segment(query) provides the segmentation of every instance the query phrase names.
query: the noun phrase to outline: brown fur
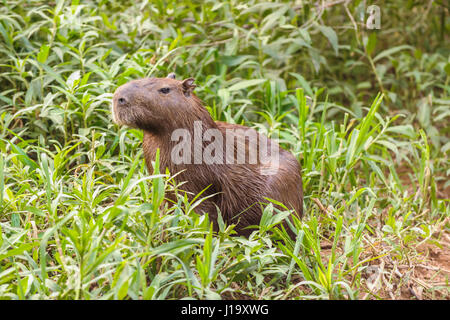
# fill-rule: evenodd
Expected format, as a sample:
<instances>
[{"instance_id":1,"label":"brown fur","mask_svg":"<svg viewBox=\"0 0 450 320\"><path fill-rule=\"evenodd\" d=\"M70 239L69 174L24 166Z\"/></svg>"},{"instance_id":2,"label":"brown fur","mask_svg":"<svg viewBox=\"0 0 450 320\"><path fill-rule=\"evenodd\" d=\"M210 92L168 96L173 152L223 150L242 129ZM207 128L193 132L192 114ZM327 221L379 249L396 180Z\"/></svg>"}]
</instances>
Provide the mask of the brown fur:
<instances>
[{"instance_id":1,"label":"brown fur","mask_svg":"<svg viewBox=\"0 0 450 320\"><path fill-rule=\"evenodd\" d=\"M250 165L247 160L244 164L176 164L171 161L172 148L179 142L170 140L173 130L182 128L187 129L194 136L194 121L202 121L202 132L212 128L218 130L225 135L225 130L232 130L234 137L241 138L242 134L241 130L259 135L252 128L221 122L214 122L202 103L192 92L194 87L192 79L181 81L170 78L149 78L129 82L116 90L113 100L113 115L117 123L139 128L144 131L143 149L148 169L152 171L152 162L155 158L157 148L160 148L160 166L163 171L167 167L172 174L183 171L174 178L178 182L187 182L181 187L190 193L190 198L207 188L202 196L215 195L205 200L199 208L200 212L208 213L217 231L217 205L225 222L236 225L237 234L248 236L253 229L243 229L250 225L258 225L262 214L262 207L260 203L269 203L264 197L279 201L295 212L299 218L302 214L303 202L301 171L299 163L292 154L280 148L278 172L272 175L261 175L260 168L265 167L271 170L271 163L265 165L259 161ZM237 144L245 142L246 157L251 146L248 139L238 140ZM278 147L276 143L262 135L269 146L273 144ZM159 92L160 88L171 88L169 93ZM226 154L224 146L225 157L235 158L236 148L234 154ZM291 237L295 236L286 224L285 225ZM203 151L209 143L203 142ZM261 147L258 143L257 148Z\"/></svg>"}]
</instances>

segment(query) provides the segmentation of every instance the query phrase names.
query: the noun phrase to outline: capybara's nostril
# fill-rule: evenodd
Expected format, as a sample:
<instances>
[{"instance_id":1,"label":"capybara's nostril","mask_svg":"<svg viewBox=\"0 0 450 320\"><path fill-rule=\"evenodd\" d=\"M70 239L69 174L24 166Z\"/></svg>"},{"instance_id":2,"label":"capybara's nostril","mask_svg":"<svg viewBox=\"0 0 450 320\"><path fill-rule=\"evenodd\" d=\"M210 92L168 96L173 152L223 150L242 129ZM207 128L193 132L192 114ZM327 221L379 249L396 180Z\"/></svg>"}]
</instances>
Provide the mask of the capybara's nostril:
<instances>
[{"instance_id":1,"label":"capybara's nostril","mask_svg":"<svg viewBox=\"0 0 450 320\"><path fill-rule=\"evenodd\" d=\"M125 104L126 102L126 100L122 97L118 99L119 104Z\"/></svg>"}]
</instances>

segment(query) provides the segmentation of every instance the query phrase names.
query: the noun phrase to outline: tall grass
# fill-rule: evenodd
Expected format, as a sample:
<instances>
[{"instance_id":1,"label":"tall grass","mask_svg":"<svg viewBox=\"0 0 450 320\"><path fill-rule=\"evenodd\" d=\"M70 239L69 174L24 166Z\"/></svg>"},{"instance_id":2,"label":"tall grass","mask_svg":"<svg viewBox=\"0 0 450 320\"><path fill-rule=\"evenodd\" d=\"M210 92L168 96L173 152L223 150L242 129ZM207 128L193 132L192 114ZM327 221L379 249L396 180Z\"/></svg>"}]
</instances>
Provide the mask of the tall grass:
<instances>
[{"instance_id":1,"label":"tall grass","mask_svg":"<svg viewBox=\"0 0 450 320\"><path fill-rule=\"evenodd\" d=\"M321 1L322 11L309 2L208 1L204 4L182 1L81 1L40 1L4 0L0 10L0 298L7 299L173 299L192 297L200 299L368 299L418 297L422 289L424 298L448 298L448 269L429 264L434 276L425 279L416 273L416 266L430 262L421 249L425 244L448 250L449 207L448 202L448 150L449 84L448 9L441 1L419 4L409 1L405 6L384 1L378 3L386 17L379 32L367 30L359 18L365 10L363 1L332 4ZM273 205L265 207L264 217L249 238L233 237L233 227L219 220L220 232L213 234L208 217L195 213L202 195L190 202L181 192L176 203L163 202L166 190L177 188L171 179L174 173L162 172L157 161L153 172L147 172L141 149L142 131L114 126L110 117L111 96L116 87L130 80L150 76L164 76L175 71L180 78L195 77L199 86L196 92L215 119L252 126L270 136L278 136L283 147L291 151L302 164L305 201L305 218L295 221L296 241L275 226L281 222Z\"/></svg>"}]
</instances>

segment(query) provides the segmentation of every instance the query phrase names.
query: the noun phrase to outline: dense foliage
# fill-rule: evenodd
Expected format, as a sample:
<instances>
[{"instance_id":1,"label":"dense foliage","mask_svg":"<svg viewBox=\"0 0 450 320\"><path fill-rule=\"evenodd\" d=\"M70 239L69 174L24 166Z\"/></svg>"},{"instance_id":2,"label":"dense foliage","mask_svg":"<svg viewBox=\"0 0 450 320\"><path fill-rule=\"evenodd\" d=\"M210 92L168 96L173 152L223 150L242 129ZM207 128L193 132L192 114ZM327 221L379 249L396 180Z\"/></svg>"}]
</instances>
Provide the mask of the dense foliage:
<instances>
[{"instance_id":1,"label":"dense foliage","mask_svg":"<svg viewBox=\"0 0 450 320\"><path fill-rule=\"evenodd\" d=\"M449 7L446 1L376 1L381 13L380 29L367 29L370 1L171 1L79 1L1 0L0 19L0 297L6 299L151 299L196 298L311 299L448 298L449 255L449 149L450 86ZM173 187L169 175L147 171L141 150L142 132L112 124L110 112L111 97L116 87L134 78L164 76L174 71L178 78L194 77L198 86L196 92L215 119L252 126L275 138L298 158L303 168L305 217L296 223L297 239L294 243L273 226L280 222L272 205L266 207L261 223L249 239L232 236L233 226L222 225L219 234L212 233L207 217L195 214L201 196L190 202L180 194L178 203L163 203L165 190Z\"/></svg>"}]
</instances>

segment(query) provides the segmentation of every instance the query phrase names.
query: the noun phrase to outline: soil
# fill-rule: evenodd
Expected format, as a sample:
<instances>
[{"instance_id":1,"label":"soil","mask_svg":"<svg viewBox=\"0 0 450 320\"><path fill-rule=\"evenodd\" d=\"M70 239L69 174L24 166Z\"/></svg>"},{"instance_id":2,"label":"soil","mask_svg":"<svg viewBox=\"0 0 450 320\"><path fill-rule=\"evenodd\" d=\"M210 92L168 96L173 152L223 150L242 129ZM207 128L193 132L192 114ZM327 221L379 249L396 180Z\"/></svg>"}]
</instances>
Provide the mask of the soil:
<instances>
[{"instance_id":1,"label":"soil","mask_svg":"<svg viewBox=\"0 0 450 320\"><path fill-rule=\"evenodd\" d=\"M362 286L360 299L372 298L374 299L407 300L432 300L439 299L450 300L450 232L444 232L440 240L421 244L410 250L409 264L398 264L394 262L389 255L379 259L375 260L370 263L366 273L363 273Z\"/></svg>"}]
</instances>

